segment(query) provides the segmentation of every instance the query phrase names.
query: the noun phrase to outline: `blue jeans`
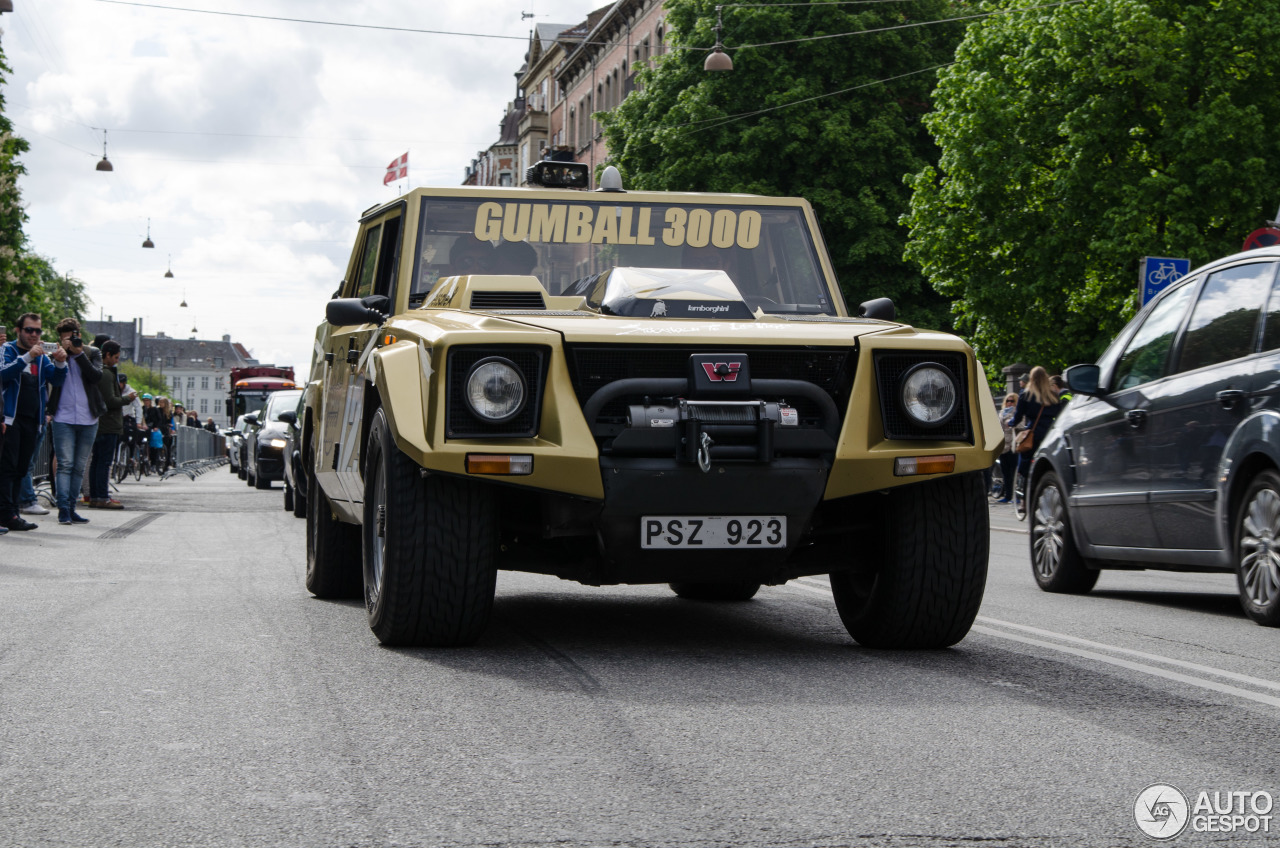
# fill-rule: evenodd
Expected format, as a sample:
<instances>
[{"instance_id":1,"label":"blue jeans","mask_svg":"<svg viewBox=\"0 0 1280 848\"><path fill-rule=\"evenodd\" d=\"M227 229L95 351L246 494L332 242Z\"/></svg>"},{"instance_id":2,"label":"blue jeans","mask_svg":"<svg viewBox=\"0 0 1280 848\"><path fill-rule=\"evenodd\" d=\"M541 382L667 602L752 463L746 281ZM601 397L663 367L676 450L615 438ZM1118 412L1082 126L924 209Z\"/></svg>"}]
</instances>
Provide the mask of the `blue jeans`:
<instances>
[{"instance_id":1,"label":"blue jeans","mask_svg":"<svg viewBox=\"0 0 1280 848\"><path fill-rule=\"evenodd\" d=\"M86 425L65 424L54 421L51 426L54 448L58 463L56 477L57 503L59 510L74 510L97 433L97 423Z\"/></svg>"}]
</instances>

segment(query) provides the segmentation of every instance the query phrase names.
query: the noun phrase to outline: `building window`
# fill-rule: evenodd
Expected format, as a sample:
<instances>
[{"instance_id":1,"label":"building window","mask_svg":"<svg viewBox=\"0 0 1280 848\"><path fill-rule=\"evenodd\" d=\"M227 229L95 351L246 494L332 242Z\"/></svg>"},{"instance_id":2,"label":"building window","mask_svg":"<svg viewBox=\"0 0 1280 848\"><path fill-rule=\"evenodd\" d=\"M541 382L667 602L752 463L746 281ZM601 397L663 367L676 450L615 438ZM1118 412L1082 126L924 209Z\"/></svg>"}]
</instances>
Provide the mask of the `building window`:
<instances>
[{"instance_id":1,"label":"building window","mask_svg":"<svg viewBox=\"0 0 1280 848\"><path fill-rule=\"evenodd\" d=\"M214 357L214 366L218 368L222 368L224 362L223 358L219 357Z\"/></svg>"},{"instance_id":2,"label":"building window","mask_svg":"<svg viewBox=\"0 0 1280 848\"><path fill-rule=\"evenodd\" d=\"M209 376L202 376L201 379L201 386L200 386L202 390L209 390Z\"/></svg>"},{"instance_id":3,"label":"building window","mask_svg":"<svg viewBox=\"0 0 1280 848\"><path fill-rule=\"evenodd\" d=\"M224 378L218 375L215 379L215 384L214 386L215 390L224 390Z\"/></svg>"},{"instance_id":4,"label":"building window","mask_svg":"<svg viewBox=\"0 0 1280 848\"><path fill-rule=\"evenodd\" d=\"M208 411L208 398L201 397L199 403L200 409L200 413L205 415Z\"/></svg>"},{"instance_id":5,"label":"building window","mask_svg":"<svg viewBox=\"0 0 1280 848\"><path fill-rule=\"evenodd\" d=\"M172 376L172 388L176 393L181 387L181 378L177 376Z\"/></svg>"},{"instance_id":6,"label":"building window","mask_svg":"<svg viewBox=\"0 0 1280 848\"><path fill-rule=\"evenodd\" d=\"M176 366L176 357L170 356L166 356L164 359L164 364L169 367Z\"/></svg>"},{"instance_id":7,"label":"building window","mask_svg":"<svg viewBox=\"0 0 1280 848\"><path fill-rule=\"evenodd\" d=\"M195 377L190 375L187 379L187 390L194 390L195 386Z\"/></svg>"}]
</instances>

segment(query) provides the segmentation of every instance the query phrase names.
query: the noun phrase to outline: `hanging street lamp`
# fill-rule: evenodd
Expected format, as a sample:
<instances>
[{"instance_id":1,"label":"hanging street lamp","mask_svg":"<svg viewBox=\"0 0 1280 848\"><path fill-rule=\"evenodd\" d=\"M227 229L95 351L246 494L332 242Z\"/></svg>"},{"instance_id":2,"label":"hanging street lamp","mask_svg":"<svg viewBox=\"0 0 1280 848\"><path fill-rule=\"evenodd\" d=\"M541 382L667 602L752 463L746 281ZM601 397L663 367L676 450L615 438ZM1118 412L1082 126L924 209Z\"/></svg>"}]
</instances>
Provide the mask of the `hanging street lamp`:
<instances>
[{"instance_id":1,"label":"hanging street lamp","mask_svg":"<svg viewBox=\"0 0 1280 848\"><path fill-rule=\"evenodd\" d=\"M96 170L102 172L111 172L114 170L112 164L107 157L107 129L103 130L104 137L103 146L104 150L103 157L96 165ZM1 5L0 11L4 11ZM10 3L10 10L12 8Z\"/></svg>"}]
</instances>

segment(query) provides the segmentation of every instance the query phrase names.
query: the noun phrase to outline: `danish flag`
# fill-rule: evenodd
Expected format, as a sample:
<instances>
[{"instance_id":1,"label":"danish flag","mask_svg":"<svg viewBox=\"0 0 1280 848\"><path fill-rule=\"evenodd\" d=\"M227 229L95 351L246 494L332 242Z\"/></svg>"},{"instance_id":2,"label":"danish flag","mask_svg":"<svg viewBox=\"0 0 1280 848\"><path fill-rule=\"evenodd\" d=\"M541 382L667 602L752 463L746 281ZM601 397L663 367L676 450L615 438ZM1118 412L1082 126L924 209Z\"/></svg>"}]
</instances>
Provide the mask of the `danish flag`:
<instances>
[{"instance_id":1,"label":"danish flag","mask_svg":"<svg viewBox=\"0 0 1280 848\"><path fill-rule=\"evenodd\" d=\"M384 177L384 186L400 179L407 179L409 155L407 151L406 153L394 160L388 165L386 174Z\"/></svg>"},{"instance_id":2,"label":"danish flag","mask_svg":"<svg viewBox=\"0 0 1280 848\"><path fill-rule=\"evenodd\" d=\"M741 362L719 363L704 362L702 365L709 379L714 382L724 381L725 382L736 382L741 369Z\"/></svg>"}]
</instances>

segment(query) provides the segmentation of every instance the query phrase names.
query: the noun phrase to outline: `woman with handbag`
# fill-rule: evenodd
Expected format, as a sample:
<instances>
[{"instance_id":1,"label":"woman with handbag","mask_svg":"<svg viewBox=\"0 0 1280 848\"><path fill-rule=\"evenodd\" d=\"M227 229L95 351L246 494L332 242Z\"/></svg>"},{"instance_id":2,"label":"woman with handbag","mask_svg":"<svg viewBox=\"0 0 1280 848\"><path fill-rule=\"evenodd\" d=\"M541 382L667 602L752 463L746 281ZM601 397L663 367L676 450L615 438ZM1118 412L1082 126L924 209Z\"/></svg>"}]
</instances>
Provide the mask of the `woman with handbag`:
<instances>
[{"instance_id":1,"label":"woman with handbag","mask_svg":"<svg viewBox=\"0 0 1280 848\"><path fill-rule=\"evenodd\" d=\"M1026 478L1035 449L1044 439L1061 409L1061 404L1049 376L1043 367L1037 366L1030 371L1028 386L1018 396L1013 417L1013 424L1015 429L1014 450L1018 456L1017 475Z\"/></svg>"}]
</instances>

